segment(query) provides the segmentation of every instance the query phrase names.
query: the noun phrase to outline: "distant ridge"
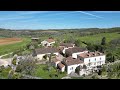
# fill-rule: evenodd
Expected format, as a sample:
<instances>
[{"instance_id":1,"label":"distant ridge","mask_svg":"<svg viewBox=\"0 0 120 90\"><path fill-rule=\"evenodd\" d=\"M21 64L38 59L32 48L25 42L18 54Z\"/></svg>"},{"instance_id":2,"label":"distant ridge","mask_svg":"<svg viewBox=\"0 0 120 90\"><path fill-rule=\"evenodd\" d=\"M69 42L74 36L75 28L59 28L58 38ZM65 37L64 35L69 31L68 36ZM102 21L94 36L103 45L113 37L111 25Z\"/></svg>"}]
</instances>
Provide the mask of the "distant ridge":
<instances>
[{"instance_id":1,"label":"distant ridge","mask_svg":"<svg viewBox=\"0 0 120 90\"><path fill-rule=\"evenodd\" d=\"M120 29L120 27L113 27L111 28L75 28L71 29L73 28L65 29L10 29L0 28L0 30L7 30L18 31L16 30L20 31L24 30L25 31L34 31L32 30L38 31L40 30L43 31L51 30L49 31L58 30L86 30L93 29L91 30L104 29Z\"/></svg>"}]
</instances>

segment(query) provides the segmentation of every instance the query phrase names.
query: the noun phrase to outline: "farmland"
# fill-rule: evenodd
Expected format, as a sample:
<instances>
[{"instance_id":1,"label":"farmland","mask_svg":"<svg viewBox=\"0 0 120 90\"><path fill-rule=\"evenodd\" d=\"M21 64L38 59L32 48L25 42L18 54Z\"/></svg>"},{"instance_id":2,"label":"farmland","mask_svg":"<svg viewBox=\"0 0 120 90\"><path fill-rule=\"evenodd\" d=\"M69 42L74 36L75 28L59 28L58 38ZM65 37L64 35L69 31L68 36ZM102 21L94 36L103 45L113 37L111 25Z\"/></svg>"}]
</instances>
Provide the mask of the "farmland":
<instances>
[{"instance_id":1,"label":"farmland","mask_svg":"<svg viewBox=\"0 0 120 90\"><path fill-rule=\"evenodd\" d=\"M108 44L111 40L115 39L120 38L120 34L118 32L106 33L102 33L90 35L83 36L79 35L75 32L74 34L69 33L65 34L55 37L57 39L61 41L67 40L71 41L72 39L73 41L76 40L83 41L87 43L98 44L100 43L102 38L105 37L106 37L106 41ZM85 47L86 45L82 43L81 42L81 46ZM77 34L77 35L76 36L76 34Z\"/></svg>"},{"instance_id":2,"label":"farmland","mask_svg":"<svg viewBox=\"0 0 120 90\"><path fill-rule=\"evenodd\" d=\"M101 42L102 37L106 37L106 39L107 43L114 39L119 38L120 38L120 34L116 33L102 33L94 35L90 36L78 37L77 38L82 41L94 43L97 42Z\"/></svg>"},{"instance_id":3,"label":"farmland","mask_svg":"<svg viewBox=\"0 0 120 90\"><path fill-rule=\"evenodd\" d=\"M41 41L50 37L53 37L59 44L62 41L66 40L71 41L73 41L78 40L79 42L83 41L87 43L98 44L100 43L102 38L105 37L106 37L106 41L108 44L111 40L115 39L120 38L120 32L119 28L112 28L108 29L89 29L83 30L79 29L71 30L73 29L66 30L62 29L64 30L38 30L34 31L28 30L25 31L21 30L23 31L18 30L20 31L15 30L17 31L11 30L1 30L0 32L0 55L15 51L26 46L26 44L30 42L30 38L33 37L39 37ZM80 47L84 47L87 46L83 43L81 43ZM18 37L14 40L11 40L8 38L11 38L12 39L14 36ZM4 37L4 41L1 41L3 39ZM8 39L5 39L6 38Z\"/></svg>"},{"instance_id":4,"label":"farmland","mask_svg":"<svg viewBox=\"0 0 120 90\"><path fill-rule=\"evenodd\" d=\"M15 43L22 42L22 39L20 38L1 38L0 41L0 45L1 45L14 44Z\"/></svg>"},{"instance_id":5,"label":"farmland","mask_svg":"<svg viewBox=\"0 0 120 90\"><path fill-rule=\"evenodd\" d=\"M0 45L0 55L6 54L11 52L13 52L19 49L25 47L27 43L29 43L30 42L30 39L29 38L18 39L18 38L13 40L12 42L10 42L12 40L7 38L7 39L4 39L4 41L7 41L8 40L8 42L5 42L4 43L1 41L2 45ZM16 40L18 40L17 42ZM9 43L8 43L9 42Z\"/></svg>"}]
</instances>

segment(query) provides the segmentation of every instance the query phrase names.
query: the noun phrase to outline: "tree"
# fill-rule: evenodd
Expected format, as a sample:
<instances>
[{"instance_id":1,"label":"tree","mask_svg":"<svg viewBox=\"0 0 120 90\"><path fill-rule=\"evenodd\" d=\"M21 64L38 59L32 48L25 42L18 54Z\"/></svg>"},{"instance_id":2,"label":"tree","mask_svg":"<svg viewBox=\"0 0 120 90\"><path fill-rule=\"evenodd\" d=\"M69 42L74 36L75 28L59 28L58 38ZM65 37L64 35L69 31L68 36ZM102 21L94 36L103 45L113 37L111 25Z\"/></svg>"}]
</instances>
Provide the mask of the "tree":
<instances>
[{"instance_id":1,"label":"tree","mask_svg":"<svg viewBox=\"0 0 120 90\"><path fill-rule=\"evenodd\" d=\"M56 41L54 44L54 47L58 47L59 45L58 41L57 43Z\"/></svg>"},{"instance_id":2,"label":"tree","mask_svg":"<svg viewBox=\"0 0 120 90\"><path fill-rule=\"evenodd\" d=\"M74 40L73 36L71 36L65 40L64 39L64 43L74 43L75 42L75 38Z\"/></svg>"},{"instance_id":3,"label":"tree","mask_svg":"<svg viewBox=\"0 0 120 90\"><path fill-rule=\"evenodd\" d=\"M42 41L39 37L38 44L41 44L41 40Z\"/></svg>"},{"instance_id":4,"label":"tree","mask_svg":"<svg viewBox=\"0 0 120 90\"><path fill-rule=\"evenodd\" d=\"M2 76L2 78L8 79L9 72L13 69L9 66L8 67L0 66L0 76Z\"/></svg>"},{"instance_id":5,"label":"tree","mask_svg":"<svg viewBox=\"0 0 120 90\"><path fill-rule=\"evenodd\" d=\"M106 37L103 37L101 43L101 45L105 45L106 43Z\"/></svg>"},{"instance_id":6,"label":"tree","mask_svg":"<svg viewBox=\"0 0 120 90\"><path fill-rule=\"evenodd\" d=\"M86 48L91 51L95 51L95 45L91 44L92 43L87 43L87 44Z\"/></svg>"},{"instance_id":7,"label":"tree","mask_svg":"<svg viewBox=\"0 0 120 90\"><path fill-rule=\"evenodd\" d=\"M77 68L76 66L75 73L77 73L79 76L80 67L79 65Z\"/></svg>"},{"instance_id":8,"label":"tree","mask_svg":"<svg viewBox=\"0 0 120 90\"><path fill-rule=\"evenodd\" d=\"M36 64L35 65L36 62L33 57L29 56L26 56L25 59L21 59L18 64L15 71L18 72L31 75L34 71Z\"/></svg>"},{"instance_id":9,"label":"tree","mask_svg":"<svg viewBox=\"0 0 120 90\"><path fill-rule=\"evenodd\" d=\"M14 65L16 65L17 58L13 58L12 63Z\"/></svg>"},{"instance_id":10,"label":"tree","mask_svg":"<svg viewBox=\"0 0 120 90\"><path fill-rule=\"evenodd\" d=\"M114 62L115 61L115 57L112 53L108 53L106 56L107 63L108 62Z\"/></svg>"},{"instance_id":11,"label":"tree","mask_svg":"<svg viewBox=\"0 0 120 90\"><path fill-rule=\"evenodd\" d=\"M77 40L75 40L74 44L79 47L81 45L81 41Z\"/></svg>"}]
</instances>

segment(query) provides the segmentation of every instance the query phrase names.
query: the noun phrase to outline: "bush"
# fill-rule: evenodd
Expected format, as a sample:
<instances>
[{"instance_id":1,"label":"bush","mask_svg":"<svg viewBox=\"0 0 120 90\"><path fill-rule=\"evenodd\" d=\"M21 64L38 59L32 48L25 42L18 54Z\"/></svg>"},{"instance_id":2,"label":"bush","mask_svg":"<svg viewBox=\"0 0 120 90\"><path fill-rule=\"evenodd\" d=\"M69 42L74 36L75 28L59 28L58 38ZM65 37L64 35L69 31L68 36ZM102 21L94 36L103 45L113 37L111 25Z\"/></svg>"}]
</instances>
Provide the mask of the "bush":
<instances>
[{"instance_id":1,"label":"bush","mask_svg":"<svg viewBox=\"0 0 120 90\"><path fill-rule=\"evenodd\" d=\"M16 68L16 72L18 72L26 74L30 74L31 75L34 71L36 64L34 63L36 63L34 59L35 58L29 57L31 56L27 57L26 55L25 59L21 59L19 62L19 63Z\"/></svg>"},{"instance_id":2,"label":"bush","mask_svg":"<svg viewBox=\"0 0 120 90\"><path fill-rule=\"evenodd\" d=\"M13 58L12 63L14 65L16 65L16 60L17 62L16 58Z\"/></svg>"}]
</instances>

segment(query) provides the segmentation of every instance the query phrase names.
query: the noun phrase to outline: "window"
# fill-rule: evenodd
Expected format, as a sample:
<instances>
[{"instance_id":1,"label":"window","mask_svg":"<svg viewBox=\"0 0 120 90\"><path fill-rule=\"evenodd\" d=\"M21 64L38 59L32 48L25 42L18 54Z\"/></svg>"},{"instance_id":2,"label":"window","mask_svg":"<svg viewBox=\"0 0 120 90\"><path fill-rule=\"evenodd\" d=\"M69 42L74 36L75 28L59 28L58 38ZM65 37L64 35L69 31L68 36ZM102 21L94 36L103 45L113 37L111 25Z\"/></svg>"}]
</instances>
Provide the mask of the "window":
<instances>
[{"instance_id":1,"label":"window","mask_svg":"<svg viewBox=\"0 0 120 90\"><path fill-rule=\"evenodd\" d=\"M73 67L70 69L73 70Z\"/></svg>"},{"instance_id":2,"label":"window","mask_svg":"<svg viewBox=\"0 0 120 90\"><path fill-rule=\"evenodd\" d=\"M90 63L90 58L89 61Z\"/></svg>"},{"instance_id":3,"label":"window","mask_svg":"<svg viewBox=\"0 0 120 90\"><path fill-rule=\"evenodd\" d=\"M71 67L70 70L73 70L73 67Z\"/></svg>"},{"instance_id":4,"label":"window","mask_svg":"<svg viewBox=\"0 0 120 90\"><path fill-rule=\"evenodd\" d=\"M96 62L96 57L95 60Z\"/></svg>"}]
</instances>

